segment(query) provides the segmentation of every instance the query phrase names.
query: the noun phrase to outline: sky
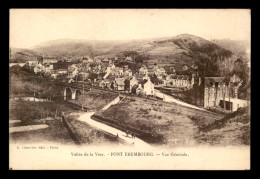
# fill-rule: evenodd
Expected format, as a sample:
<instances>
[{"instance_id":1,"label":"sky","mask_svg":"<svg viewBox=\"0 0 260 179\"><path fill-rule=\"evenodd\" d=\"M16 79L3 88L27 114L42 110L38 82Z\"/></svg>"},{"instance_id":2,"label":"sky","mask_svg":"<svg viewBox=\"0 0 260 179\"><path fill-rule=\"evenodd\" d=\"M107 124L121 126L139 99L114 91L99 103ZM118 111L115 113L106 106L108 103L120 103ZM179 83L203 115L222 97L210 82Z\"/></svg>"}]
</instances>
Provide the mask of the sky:
<instances>
[{"instance_id":1,"label":"sky","mask_svg":"<svg viewBox=\"0 0 260 179\"><path fill-rule=\"evenodd\" d=\"M228 38L232 40L250 40L251 24L250 10L244 9L156 9L10 9L10 28L9 38L11 47L24 48L29 48L50 40L65 39L107 40L125 40L174 36L186 33L199 36L206 39L219 39Z\"/></svg>"}]
</instances>

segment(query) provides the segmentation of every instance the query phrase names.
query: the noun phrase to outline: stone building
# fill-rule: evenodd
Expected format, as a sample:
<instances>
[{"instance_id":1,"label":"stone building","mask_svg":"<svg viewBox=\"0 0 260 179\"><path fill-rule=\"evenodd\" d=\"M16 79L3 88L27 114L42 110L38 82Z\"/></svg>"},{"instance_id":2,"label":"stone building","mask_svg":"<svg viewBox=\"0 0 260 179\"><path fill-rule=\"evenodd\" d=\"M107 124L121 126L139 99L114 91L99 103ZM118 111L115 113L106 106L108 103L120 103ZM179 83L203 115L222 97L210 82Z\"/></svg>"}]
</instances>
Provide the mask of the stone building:
<instances>
[{"instance_id":1,"label":"stone building","mask_svg":"<svg viewBox=\"0 0 260 179\"><path fill-rule=\"evenodd\" d=\"M234 74L231 78L227 79L223 77L205 77L204 80L204 108L208 108L215 107L219 106L226 109L226 110L235 111L240 107L245 107L248 103L247 101L239 99L237 99L238 90L242 83L242 81L235 75Z\"/></svg>"},{"instance_id":2,"label":"stone building","mask_svg":"<svg viewBox=\"0 0 260 179\"><path fill-rule=\"evenodd\" d=\"M224 77L205 77L204 80L204 108L207 108L215 106L219 106L220 100L224 98L228 98L227 81L226 83Z\"/></svg>"},{"instance_id":3,"label":"stone building","mask_svg":"<svg viewBox=\"0 0 260 179\"><path fill-rule=\"evenodd\" d=\"M185 88L189 88L189 89L193 87L194 83L194 76L191 76L191 79L189 76L185 75L168 75L166 76L165 85L170 87Z\"/></svg>"}]
</instances>

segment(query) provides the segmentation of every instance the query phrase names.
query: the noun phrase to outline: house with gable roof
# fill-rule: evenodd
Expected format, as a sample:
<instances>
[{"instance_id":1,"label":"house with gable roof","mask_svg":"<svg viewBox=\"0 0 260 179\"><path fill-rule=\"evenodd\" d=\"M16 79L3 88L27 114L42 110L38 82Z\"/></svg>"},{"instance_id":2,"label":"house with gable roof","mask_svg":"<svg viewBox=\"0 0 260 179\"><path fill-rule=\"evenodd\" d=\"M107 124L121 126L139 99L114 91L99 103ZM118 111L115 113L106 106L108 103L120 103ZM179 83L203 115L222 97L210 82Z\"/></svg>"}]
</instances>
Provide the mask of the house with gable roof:
<instances>
[{"instance_id":1,"label":"house with gable roof","mask_svg":"<svg viewBox=\"0 0 260 179\"><path fill-rule=\"evenodd\" d=\"M149 76L148 79L143 85L143 93L146 95L154 95L154 84L151 82Z\"/></svg>"},{"instance_id":2,"label":"house with gable roof","mask_svg":"<svg viewBox=\"0 0 260 179\"><path fill-rule=\"evenodd\" d=\"M123 78L115 78L115 82L114 85L116 90L121 91L125 90L125 79Z\"/></svg>"},{"instance_id":3,"label":"house with gable roof","mask_svg":"<svg viewBox=\"0 0 260 179\"><path fill-rule=\"evenodd\" d=\"M133 77L130 81L130 90L131 92L134 85L138 85L138 81L134 75Z\"/></svg>"},{"instance_id":4,"label":"house with gable roof","mask_svg":"<svg viewBox=\"0 0 260 179\"><path fill-rule=\"evenodd\" d=\"M146 66L144 65L143 64L139 70L139 74L143 74L144 75L148 73L148 70Z\"/></svg>"},{"instance_id":5,"label":"house with gable roof","mask_svg":"<svg viewBox=\"0 0 260 179\"><path fill-rule=\"evenodd\" d=\"M139 94L150 95L154 95L154 85L151 81L149 77L147 78L149 79L146 79L139 81L138 88L136 84L132 86L132 91L136 91L134 92L138 95Z\"/></svg>"}]
</instances>

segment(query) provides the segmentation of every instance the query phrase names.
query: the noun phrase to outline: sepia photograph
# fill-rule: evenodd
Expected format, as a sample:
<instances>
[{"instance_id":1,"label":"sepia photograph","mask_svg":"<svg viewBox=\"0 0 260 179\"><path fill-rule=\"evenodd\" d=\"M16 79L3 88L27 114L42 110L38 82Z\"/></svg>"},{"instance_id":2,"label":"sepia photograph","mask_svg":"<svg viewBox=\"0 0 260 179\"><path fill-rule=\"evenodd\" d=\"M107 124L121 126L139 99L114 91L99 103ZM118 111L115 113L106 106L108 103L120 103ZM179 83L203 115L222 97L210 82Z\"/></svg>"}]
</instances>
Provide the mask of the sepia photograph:
<instances>
[{"instance_id":1,"label":"sepia photograph","mask_svg":"<svg viewBox=\"0 0 260 179\"><path fill-rule=\"evenodd\" d=\"M250 170L251 90L251 9L11 9L9 13L9 170L183 170Z\"/></svg>"}]
</instances>

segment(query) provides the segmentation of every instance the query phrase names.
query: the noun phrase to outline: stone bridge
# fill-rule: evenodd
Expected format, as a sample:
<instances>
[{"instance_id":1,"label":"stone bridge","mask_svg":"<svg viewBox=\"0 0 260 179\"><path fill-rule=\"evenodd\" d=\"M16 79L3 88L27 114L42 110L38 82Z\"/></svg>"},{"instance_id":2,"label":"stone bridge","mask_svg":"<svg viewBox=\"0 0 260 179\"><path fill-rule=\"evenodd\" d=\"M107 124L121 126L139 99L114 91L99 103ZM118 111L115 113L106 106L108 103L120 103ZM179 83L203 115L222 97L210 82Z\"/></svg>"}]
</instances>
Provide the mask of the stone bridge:
<instances>
[{"instance_id":1,"label":"stone bridge","mask_svg":"<svg viewBox=\"0 0 260 179\"><path fill-rule=\"evenodd\" d=\"M78 99L78 97L82 94L83 94L82 90L81 89L77 89L70 87L66 87L64 90L64 100L77 99Z\"/></svg>"},{"instance_id":2,"label":"stone bridge","mask_svg":"<svg viewBox=\"0 0 260 179\"><path fill-rule=\"evenodd\" d=\"M77 85L64 85L64 100L76 99L80 98L78 97L83 94L83 86ZM90 90L90 88L86 86L84 88L84 93Z\"/></svg>"}]
</instances>

